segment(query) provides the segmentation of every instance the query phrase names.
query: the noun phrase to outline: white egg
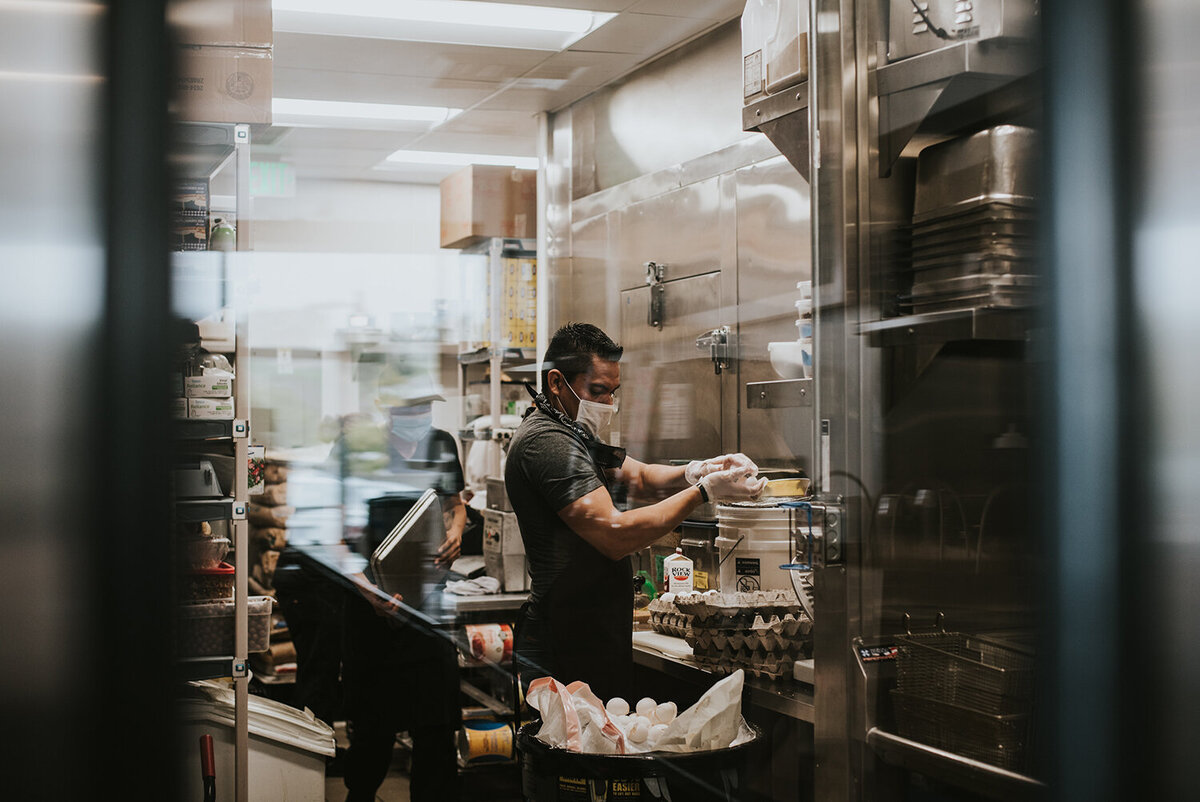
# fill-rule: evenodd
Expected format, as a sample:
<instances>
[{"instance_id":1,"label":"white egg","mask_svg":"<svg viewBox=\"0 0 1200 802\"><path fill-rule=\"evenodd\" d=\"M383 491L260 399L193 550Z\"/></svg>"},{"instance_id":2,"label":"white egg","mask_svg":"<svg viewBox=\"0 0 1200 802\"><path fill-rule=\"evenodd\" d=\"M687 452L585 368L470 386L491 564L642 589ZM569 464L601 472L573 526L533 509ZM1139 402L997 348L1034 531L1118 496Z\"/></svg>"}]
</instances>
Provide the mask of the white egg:
<instances>
[{"instance_id":1,"label":"white egg","mask_svg":"<svg viewBox=\"0 0 1200 802\"><path fill-rule=\"evenodd\" d=\"M658 704L655 710L654 718L657 723L664 725L671 723L675 718L677 714L677 707L674 702L669 701Z\"/></svg>"},{"instance_id":2,"label":"white egg","mask_svg":"<svg viewBox=\"0 0 1200 802\"><path fill-rule=\"evenodd\" d=\"M652 698L644 697L637 702L636 707L636 711L639 716L643 716L648 719L652 717L658 704Z\"/></svg>"},{"instance_id":3,"label":"white egg","mask_svg":"<svg viewBox=\"0 0 1200 802\"><path fill-rule=\"evenodd\" d=\"M629 739L634 743L640 744L645 742L649 734L649 727L640 720L629 730Z\"/></svg>"},{"instance_id":4,"label":"white egg","mask_svg":"<svg viewBox=\"0 0 1200 802\"><path fill-rule=\"evenodd\" d=\"M669 603L674 602L675 598L675 594L670 592L662 594L659 598L665 603Z\"/></svg>"},{"instance_id":5,"label":"white egg","mask_svg":"<svg viewBox=\"0 0 1200 802\"><path fill-rule=\"evenodd\" d=\"M657 724L652 726L648 738L648 742L653 745L659 742L668 729L667 724Z\"/></svg>"},{"instance_id":6,"label":"white egg","mask_svg":"<svg viewBox=\"0 0 1200 802\"><path fill-rule=\"evenodd\" d=\"M624 716L629 714L630 709L629 704L625 699L618 697L614 697L607 702L605 709L610 716Z\"/></svg>"}]
</instances>

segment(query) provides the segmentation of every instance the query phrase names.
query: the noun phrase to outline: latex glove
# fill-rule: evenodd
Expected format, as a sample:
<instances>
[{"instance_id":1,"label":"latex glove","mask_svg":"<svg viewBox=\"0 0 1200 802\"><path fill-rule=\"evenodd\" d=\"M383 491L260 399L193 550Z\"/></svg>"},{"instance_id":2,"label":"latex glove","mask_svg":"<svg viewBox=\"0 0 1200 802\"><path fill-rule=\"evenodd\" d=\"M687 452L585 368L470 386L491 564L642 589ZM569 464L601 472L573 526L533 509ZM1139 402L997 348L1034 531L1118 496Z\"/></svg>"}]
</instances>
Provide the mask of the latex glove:
<instances>
[{"instance_id":1,"label":"latex glove","mask_svg":"<svg viewBox=\"0 0 1200 802\"><path fill-rule=\"evenodd\" d=\"M757 499L766 485L767 481L766 477L755 478L754 472L740 466L707 474L699 480L711 501L733 501Z\"/></svg>"},{"instance_id":2,"label":"latex glove","mask_svg":"<svg viewBox=\"0 0 1200 802\"><path fill-rule=\"evenodd\" d=\"M732 468L743 467L752 475L757 475L758 467L746 455L739 453L732 453L701 461L692 461L686 467L684 473L685 480L690 484L697 484L702 477L715 472Z\"/></svg>"}]
</instances>

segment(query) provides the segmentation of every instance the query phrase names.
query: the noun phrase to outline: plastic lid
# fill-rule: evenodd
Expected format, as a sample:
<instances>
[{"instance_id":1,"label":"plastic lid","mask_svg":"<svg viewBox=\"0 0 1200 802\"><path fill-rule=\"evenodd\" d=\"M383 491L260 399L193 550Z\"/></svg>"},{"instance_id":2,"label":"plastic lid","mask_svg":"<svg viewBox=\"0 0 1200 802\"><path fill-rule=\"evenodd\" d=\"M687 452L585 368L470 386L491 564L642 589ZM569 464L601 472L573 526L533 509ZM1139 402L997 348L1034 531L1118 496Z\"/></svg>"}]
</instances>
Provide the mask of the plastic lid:
<instances>
[{"instance_id":1,"label":"plastic lid","mask_svg":"<svg viewBox=\"0 0 1200 802\"><path fill-rule=\"evenodd\" d=\"M227 562L221 562L216 568L205 568L193 569L188 573L202 575L216 575L221 576L235 573L235 567Z\"/></svg>"}]
</instances>

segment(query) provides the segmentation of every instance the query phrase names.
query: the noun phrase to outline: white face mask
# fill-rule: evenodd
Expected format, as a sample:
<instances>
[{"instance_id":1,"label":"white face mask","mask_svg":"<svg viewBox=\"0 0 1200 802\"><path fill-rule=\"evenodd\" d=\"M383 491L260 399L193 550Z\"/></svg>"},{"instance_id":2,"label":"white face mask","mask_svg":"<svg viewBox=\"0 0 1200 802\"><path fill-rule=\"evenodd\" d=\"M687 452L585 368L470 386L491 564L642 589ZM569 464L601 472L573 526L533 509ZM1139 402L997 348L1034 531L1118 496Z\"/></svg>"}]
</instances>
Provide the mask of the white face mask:
<instances>
[{"instance_id":1,"label":"white face mask","mask_svg":"<svg viewBox=\"0 0 1200 802\"><path fill-rule=\"evenodd\" d=\"M579 407L574 421L602 442L607 443L611 436L611 424L613 416L617 410L616 398L611 405L581 399L565 380L564 383L579 402Z\"/></svg>"}]
</instances>

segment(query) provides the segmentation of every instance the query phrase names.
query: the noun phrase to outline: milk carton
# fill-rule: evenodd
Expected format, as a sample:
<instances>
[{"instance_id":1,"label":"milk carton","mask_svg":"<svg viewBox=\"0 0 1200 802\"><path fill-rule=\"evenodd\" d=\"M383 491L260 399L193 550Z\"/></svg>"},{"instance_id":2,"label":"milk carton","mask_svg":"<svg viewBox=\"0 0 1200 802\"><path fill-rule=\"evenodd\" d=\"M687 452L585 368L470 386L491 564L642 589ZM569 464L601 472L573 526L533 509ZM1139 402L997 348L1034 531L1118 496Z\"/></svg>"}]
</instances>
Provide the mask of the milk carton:
<instances>
[{"instance_id":1,"label":"milk carton","mask_svg":"<svg viewBox=\"0 0 1200 802\"><path fill-rule=\"evenodd\" d=\"M664 561L664 586L669 593L684 593L693 591L693 561L684 555L681 548L677 548L675 554L667 556Z\"/></svg>"}]
</instances>

